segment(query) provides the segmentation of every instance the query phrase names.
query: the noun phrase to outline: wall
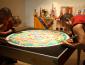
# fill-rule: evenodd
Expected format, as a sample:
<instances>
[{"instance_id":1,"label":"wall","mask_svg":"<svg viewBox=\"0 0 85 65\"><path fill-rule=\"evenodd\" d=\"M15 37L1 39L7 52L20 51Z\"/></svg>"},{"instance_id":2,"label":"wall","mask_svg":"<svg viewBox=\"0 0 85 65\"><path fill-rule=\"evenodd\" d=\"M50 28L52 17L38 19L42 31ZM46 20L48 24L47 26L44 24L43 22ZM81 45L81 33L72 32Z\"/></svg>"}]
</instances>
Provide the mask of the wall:
<instances>
[{"instance_id":1,"label":"wall","mask_svg":"<svg viewBox=\"0 0 85 65\"><path fill-rule=\"evenodd\" d=\"M55 8L56 7L56 10L57 12L56 13L59 16L60 13L60 9L62 6L72 6L73 7L73 13L75 15L75 14L77 10L82 9L84 8L85 9L85 0L63 0L63 1L62 0L26 0L26 4L25 4L26 10L25 10L26 12L25 13L26 13L26 22L29 23L28 25L32 26L33 28L34 24L33 24L33 11L34 11L34 9L38 9L39 10L40 8L45 8L45 9L48 9L48 11L50 11L52 7L52 2L53 2ZM31 25L30 25L31 24Z\"/></svg>"},{"instance_id":2,"label":"wall","mask_svg":"<svg viewBox=\"0 0 85 65\"><path fill-rule=\"evenodd\" d=\"M13 16L19 16L23 23L25 22L25 0L0 0L0 8L5 7L6 7L10 8L13 14Z\"/></svg>"},{"instance_id":3,"label":"wall","mask_svg":"<svg viewBox=\"0 0 85 65\"><path fill-rule=\"evenodd\" d=\"M57 10L56 14L59 15L60 13L60 8L63 6L72 6L73 8L73 14L74 12L74 15L77 10L85 8L85 0L62 0L64 1L60 0L0 0L0 8L6 6L10 8L11 9L14 16L20 16L21 20L22 18L23 23L26 23L27 26L33 27L34 25L33 15L34 9L38 9L39 10L41 8L49 9L47 10L50 11L52 7L52 1L54 5L55 8L56 6L56 12Z\"/></svg>"}]
</instances>

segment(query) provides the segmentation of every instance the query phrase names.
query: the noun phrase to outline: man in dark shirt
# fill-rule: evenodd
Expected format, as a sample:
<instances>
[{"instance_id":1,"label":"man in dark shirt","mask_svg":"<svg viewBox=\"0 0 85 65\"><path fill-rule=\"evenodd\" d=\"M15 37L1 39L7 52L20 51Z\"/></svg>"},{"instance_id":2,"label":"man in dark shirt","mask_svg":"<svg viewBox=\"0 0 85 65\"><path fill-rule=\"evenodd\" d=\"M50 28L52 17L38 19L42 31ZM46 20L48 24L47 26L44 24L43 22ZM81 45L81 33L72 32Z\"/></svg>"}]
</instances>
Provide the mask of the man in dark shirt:
<instances>
[{"instance_id":1,"label":"man in dark shirt","mask_svg":"<svg viewBox=\"0 0 85 65\"><path fill-rule=\"evenodd\" d=\"M12 15L10 9L5 7L6 8L1 8L0 11L0 26L1 24L0 29L0 37L5 37L9 34L13 32L13 28L12 30L13 26L13 24ZM0 56L0 65L11 65L17 62L15 59L9 58L4 56Z\"/></svg>"}]
</instances>

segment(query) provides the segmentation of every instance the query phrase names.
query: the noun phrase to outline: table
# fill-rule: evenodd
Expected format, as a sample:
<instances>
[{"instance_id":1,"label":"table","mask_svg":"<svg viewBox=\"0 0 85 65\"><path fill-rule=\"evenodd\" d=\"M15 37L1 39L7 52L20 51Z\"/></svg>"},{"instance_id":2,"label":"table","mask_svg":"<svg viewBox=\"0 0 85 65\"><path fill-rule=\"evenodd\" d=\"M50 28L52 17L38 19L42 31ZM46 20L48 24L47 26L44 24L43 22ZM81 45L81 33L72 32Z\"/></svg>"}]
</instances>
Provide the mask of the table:
<instances>
[{"instance_id":1,"label":"table","mask_svg":"<svg viewBox=\"0 0 85 65\"><path fill-rule=\"evenodd\" d=\"M9 44L6 40L2 39L1 41L0 39L0 52L1 50L0 54L4 56L6 56L17 59L21 61L35 65L64 65L64 64L66 61L68 59L75 49L75 48L72 47L67 45L60 45L62 44L53 46L45 47L36 47L38 48L34 47L30 48L32 47L22 47Z\"/></svg>"}]
</instances>

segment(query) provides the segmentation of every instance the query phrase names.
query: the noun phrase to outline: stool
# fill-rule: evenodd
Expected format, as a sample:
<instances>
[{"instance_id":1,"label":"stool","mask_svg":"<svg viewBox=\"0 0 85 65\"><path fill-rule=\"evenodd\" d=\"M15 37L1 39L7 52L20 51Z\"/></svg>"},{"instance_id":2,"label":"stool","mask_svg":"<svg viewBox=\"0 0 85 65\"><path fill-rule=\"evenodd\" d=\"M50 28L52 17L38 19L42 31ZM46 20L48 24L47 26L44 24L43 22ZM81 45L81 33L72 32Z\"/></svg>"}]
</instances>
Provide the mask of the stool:
<instances>
[{"instance_id":1,"label":"stool","mask_svg":"<svg viewBox=\"0 0 85 65\"><path fill-rule=\"evenodd\" d=\"M85 45L81 45L81 44L77 46L77 65L80 65L81 55L81 50L85 50Z\"/></svg>"}]
</instances>

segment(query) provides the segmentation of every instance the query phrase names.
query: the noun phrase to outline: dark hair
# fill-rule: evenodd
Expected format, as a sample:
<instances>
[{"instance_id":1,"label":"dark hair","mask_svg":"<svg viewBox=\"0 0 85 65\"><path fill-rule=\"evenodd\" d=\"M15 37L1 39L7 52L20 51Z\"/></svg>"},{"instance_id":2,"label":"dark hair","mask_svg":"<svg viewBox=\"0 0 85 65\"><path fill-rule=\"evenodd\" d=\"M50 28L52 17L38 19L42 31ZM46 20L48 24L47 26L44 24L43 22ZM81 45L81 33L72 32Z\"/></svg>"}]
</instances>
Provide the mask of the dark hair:
<instances>
[{"instance_id":1,"label":"dark hair","mask_svg":"<svg viewBox=\"0 0 85 65\"><path fill-rule=\"evenodd\" d=\"M3 8L2 9L1 7L0 12L3 12L3 15L8 16L12 16L11 10L9 8L5 7Z\"/></svg>"},{"instance_id":2,"label":"dark hair","mask_svg":"<svg viewBox=\"0 0 85 65\"><path fill-rule=\"evenodd\" d=\"M0 23L2 23L2 22L6 16L12 16L11 10L9 8L5 7L4 7L0 9Z\"/></svg>"},{"instance_id":3,"label":"dark hair","mask_svg":"<svg viewBox=\"0 0 85 65\"><path fill-rule=\"evenodd\" d=\"M13 16L13 23L15 27L20 24L21 24L21 18L20 20L19 16Z\"/></svg>"},{"instance_id":4,"label":"dark hair","mask_svg":"<svg viewBox=\"0 0 85 65\"><path fill-rule=\"evenodd\" d=\"M81 13L81 10L78 10L78 13Z\"/></svg>"},{"instance_id":5,"label":"dark hair","mask_svg":"<svg viewBox=\"0 0 85 65\"><path fill-rule=\"evenodd\" d=\"M85 9L83 9L83 12L85 12Z\"/></svg>"}]
</instances>

